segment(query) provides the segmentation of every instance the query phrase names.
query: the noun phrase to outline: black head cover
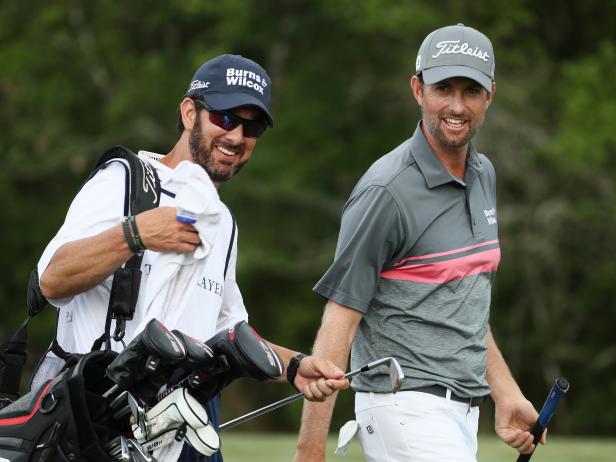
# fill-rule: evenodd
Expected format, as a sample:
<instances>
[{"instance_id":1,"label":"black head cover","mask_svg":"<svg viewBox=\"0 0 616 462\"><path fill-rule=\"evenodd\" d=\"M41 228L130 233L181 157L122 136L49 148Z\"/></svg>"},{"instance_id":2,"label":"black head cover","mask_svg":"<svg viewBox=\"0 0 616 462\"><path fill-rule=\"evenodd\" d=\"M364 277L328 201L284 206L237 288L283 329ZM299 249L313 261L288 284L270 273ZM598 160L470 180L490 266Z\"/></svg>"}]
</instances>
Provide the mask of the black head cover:
<instances>
[{"instance_id":1,"label":"black head cover","mask_svg":"<svg viewBox=\"0 0 616 462\"><path fill-rule=\"evenodd\" d=\"M274 379L280 377L284 372L284 366L280 357L256 331L244 321L235 325L234 330L235 336L233 336L233 331L229 331L229 338L234 349L235 355L227 355L232 366L244 371L243 376L251 377L261 380Z\"/></svg>"},{"instance_id":2,"label":"black head cover","mask_svg":"<svg viewBox=\"0 0 616 462\"><path fill-rule=\"evenodd\" d=\"M186 356L184 361L182 367L188 370L202 370L210 368L215 360L215 356L211 348L204 343L177 330L173 330L172 333L181 341L185 348L186 352Z\"/></svg>"},{"instance_id":3,"label":"black head cover","mask_svg":"<svg viewBox=\"0 0 616 462\"><path fill-rule=\"evenodd\" d=\"M212 367L205 368L202 372L201 384L195 391L197 397L202 400L206 400L210 398L239 377L247 377L262 380L274 379L282 375L284 371L284 364L278 355L260 335L244 321L236 323L233 328L220 332L206 342L216 356L216 360Z\"/></svg>"},{"instance_id":4,"label":"black head cover","mask_svg":"<svg viewBox=\"0 0 616 462\"><path fill-rule=\"evenodd\" d=\"M248 377L265 380L279 377L284 371L282 360L263 338L245 321L240 321L233 328L219 333L205 343L217 354L224 354L229 364L230 372L237 377Z\"/></svg>"},{"instance_id":5,"label":"black head cover","mask_svg":"<svg viewBox=\"0 0 616 462\"><path fill-rule=\"evenodd\" d=\"M152 319L143 331L135 337L107 368L107 376L122 389L132 391L146 401L154 398L159 388L166 383L171 371L183 362L186 356L186 351L181 341L161 323L157 319Z\"/></svg>"}]
</instances>

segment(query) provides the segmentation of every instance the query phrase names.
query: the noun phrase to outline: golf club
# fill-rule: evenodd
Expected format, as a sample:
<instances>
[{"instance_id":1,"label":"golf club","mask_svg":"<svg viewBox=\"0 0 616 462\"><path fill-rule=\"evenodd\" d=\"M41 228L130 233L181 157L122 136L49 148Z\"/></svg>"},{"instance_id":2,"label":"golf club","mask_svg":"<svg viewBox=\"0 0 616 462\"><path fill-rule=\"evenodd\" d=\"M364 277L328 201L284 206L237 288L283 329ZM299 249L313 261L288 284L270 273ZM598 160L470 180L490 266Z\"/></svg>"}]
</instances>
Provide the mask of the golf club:
<instances>
[{"instance_id":1,"label":"golf club","mask_svg":"<svg viewBox=\"0 0 616 462\"><path fill-rule=\"evenodd\" d=\"M536 449L538 443L544 431L547 427L556 409L556 407L560 400L568 390L570 385L567 379L563 378L557 378L549 393L547 398L541 410L538 418L532 430L533 438L533 443ZM528 462L533 454L534 451L529 454L520 454L516 462Z\"/></svg>"},{"instance_id":2,"label":"golf club","mask_svg":"<svg viewBox=\"0 0 616 462\"><path fill-rule=\"evenodd\" d=\"M362 367L346 373L342 378L350 378L360 373L368 371L376 367L387 364L389 367L389 377L393 394L398 391L404 379L404 374L397 360L392 357L386 357L366 364ZM303 393L298 393L256 410L220 425L218 429L219 432L235 426L288 404L303 397Z\"/></svg>"}]
</instances>

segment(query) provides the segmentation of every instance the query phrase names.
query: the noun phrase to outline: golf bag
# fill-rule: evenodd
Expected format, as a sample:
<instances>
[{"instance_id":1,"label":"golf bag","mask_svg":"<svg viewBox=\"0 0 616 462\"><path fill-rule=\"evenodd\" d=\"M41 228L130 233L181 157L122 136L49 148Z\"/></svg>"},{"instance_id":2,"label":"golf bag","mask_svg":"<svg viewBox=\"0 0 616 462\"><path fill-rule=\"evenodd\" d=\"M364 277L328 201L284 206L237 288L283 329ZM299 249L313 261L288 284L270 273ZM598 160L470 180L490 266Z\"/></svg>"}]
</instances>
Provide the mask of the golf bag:
<instances>
[{"instance_id":1,"label":"golf bag","mask_svg":"<svg viewBox=\"0 0 616 462\"><path fill-rule=\"evenodd\" d=\"M23 462L68 462L91 461L114 462L109 453L119 439L136 438L127 440L129 446L142 451L165 444L184 438L202 454L209 455L218 449L216 436L201 405L188 394L208 398L239 377L250 377L261 380L279 377L284 371L282 361L263 339L244 321L237 323L233 328L216 335L204 344L177 331L170 332L154 318L139 335L119 354L109 350L91 352L79 358L75 356L58 376L0 411L0 461ZM155 391L166 383L167 391L159 395ZM163 444L161 435L171 435Z\"/></svg>"},{"instance_id":2,"label":"golf bag","mask_svg":"<svg viewBox=\"0 0 616 462\"><path fill-rule=\"evenodd\" d=\"M110 411L108 400L101 395L114 384L105 376L105 370L117 354L111 351L97 351L84 356L53 379L0 411L0 459L15 462L96 461L113 462L104 449L106 443L120 434L129 430L128 422L116 421Z\"/></svg>"}]
</instances>

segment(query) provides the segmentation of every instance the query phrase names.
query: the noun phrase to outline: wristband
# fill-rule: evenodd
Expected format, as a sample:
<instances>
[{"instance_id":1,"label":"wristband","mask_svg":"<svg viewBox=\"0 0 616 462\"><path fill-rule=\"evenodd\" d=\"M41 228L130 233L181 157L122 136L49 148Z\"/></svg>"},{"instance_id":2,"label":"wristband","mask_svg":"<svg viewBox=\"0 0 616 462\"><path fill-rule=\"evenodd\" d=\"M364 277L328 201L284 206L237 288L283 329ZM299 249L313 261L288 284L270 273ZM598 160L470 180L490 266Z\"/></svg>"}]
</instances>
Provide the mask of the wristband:
<instances>
[{"instance_id":1,"label":"wristband","mask_svg":"<svg viewBox=\"0 0 616 462\"><path fill-rule=\"evenodd\" d=\"M134 241L133 238L129 222L130 217L125 217L122 221L122 229L125 240L131 252L135 254L141 251Z\"/></svg>"},{"instance_id":2,"label":"wristband","mask_svg":"<svg viewBox=\"0 0 616 462\"><path fill-rule=\"evenodd\" d=\"M133 214L129 218L130 227L132 232L132 237L136 248L138 249L137 252L142 252L147 249L146 248L142 242L138 232L138 230L136 222L136 218Z\"/></svg>"},{"instance_id":3,"label":"wristband","mask_svg":"<svg viewBox=\"0 0 616 462\"><path fill-rule=\"evenodd\" d=\"M307 355L300 353L290 359L287 369L287 381L294 387L295 387L294 383L301 360Z\"/></svg>"}]
</instances>

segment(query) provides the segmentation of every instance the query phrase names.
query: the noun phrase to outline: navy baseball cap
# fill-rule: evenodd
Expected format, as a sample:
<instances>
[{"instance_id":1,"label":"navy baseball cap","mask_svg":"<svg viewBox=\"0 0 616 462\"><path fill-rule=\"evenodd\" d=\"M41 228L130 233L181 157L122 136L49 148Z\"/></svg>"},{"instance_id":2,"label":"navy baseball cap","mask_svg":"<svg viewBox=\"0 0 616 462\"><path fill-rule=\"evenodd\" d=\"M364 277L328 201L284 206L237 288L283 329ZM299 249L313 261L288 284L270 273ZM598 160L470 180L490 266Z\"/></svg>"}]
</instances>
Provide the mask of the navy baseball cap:
<instances>
[{"instance_id":1,"label":"navy baseball cap","mask_svg":"<svg viewBox=\"0 0 616 462\"><path fill-rule=\"evenodd\" d=\"M246 105L256 106L263 112L269 126L273 128L273 119L269 110L271 98L271 79L265 70L256 62L238 55L225 54L205 62L196 72L189 85L186 95L192 98L204 100L208 108L215 111L227 110Z\"/></svg>"},{"instance_id":2,"label":"navy baseball cap","mask_svg":"<svg viewBox=\"0 0 616 462\"><path fill-rule=\"evenodd\" d=\"M462 24L444 27L434 31L425 38L419 50L416 61L416 74L421 74L425 83L432 84L453 77L467 77L481 84L488 92L492 92L492 84L494 80L495 66L493 48L489 39L483 34L475 29L467 27Z\"/></svg>"}]
</instances>

